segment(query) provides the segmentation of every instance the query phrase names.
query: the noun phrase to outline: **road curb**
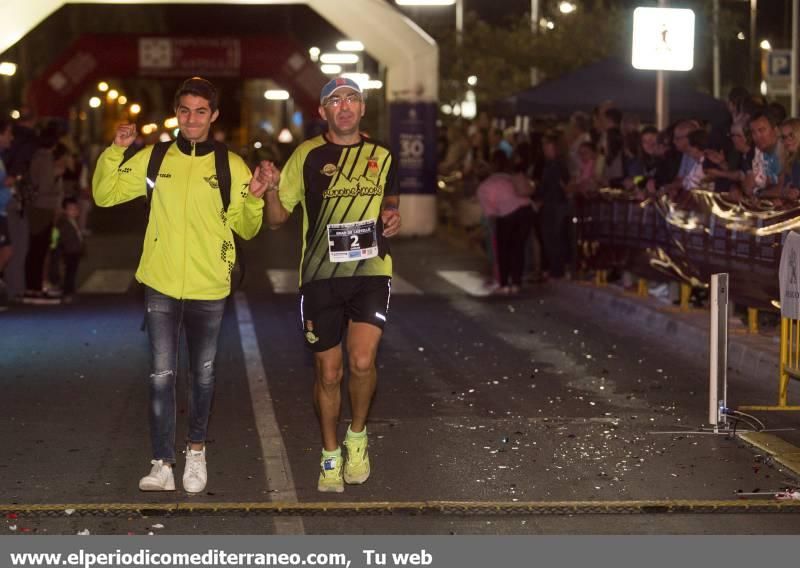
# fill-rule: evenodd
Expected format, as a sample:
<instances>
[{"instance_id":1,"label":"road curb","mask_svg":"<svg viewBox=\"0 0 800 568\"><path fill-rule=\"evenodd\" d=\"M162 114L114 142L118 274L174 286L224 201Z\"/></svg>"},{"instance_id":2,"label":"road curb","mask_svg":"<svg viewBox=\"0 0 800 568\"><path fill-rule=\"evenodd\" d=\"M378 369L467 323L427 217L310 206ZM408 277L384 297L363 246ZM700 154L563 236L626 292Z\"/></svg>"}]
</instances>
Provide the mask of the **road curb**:
<instances>
[{"instance_id":1,"label":"road curb","mask_svg":"<svg viewBox=\"0 0 800 568\"><path fill-rule=\"evenodd\" d=\"M559 289L581 306L591 305L594 311L606 319L635 325L643 332L662 339L668 336L673 344L691 356L707 360L709 351L709 316L707 310L692 310L688 312L680 312L677 307L667 306L651 298L642 298L611 287L600 287L578 282L560 284ZM748 336L739 322L730 322L728 356L728 370L770 384L778 382L778 343L768 336Z\"/></svg>"},{"instance_id":2,"label":"road curb","mask_svg":"<svg viewBox=\"0 0 800 568\"><path fill-rule=\"evenodd\" d=\"M772 434L763 432L746 432L737 434L738 438L757 449L772 457L774 461L793 473L795 476L800 477L800 448Z\"/></svg>"}]
</instances>

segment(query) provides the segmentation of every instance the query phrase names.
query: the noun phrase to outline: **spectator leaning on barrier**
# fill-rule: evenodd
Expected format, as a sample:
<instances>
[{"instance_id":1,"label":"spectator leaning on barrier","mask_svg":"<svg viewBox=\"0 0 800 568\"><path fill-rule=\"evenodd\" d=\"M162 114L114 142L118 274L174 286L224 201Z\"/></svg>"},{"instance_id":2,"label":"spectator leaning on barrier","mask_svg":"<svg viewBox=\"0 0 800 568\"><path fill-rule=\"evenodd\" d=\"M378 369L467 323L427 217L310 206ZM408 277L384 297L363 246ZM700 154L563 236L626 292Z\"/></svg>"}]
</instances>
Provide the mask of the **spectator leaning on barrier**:
<instances>
[{"instance_id":1,"label":"spectator leaning on barrier","mask_svg":"<svg viewBox=\"0 0 800 568\"><path fill-rule=\"evenodd\" d=\"M659 154L658 129L651 125L644 127L640 133L638 151L629 161L626 170L627 177L624 182L626 189L636 189L653 193L659 184L658 177L659 169L663 161Z\"/></svg>"},{"instance_id":2,"label":"spectator leaning on barrier","mask_svg":"<svg viewBox=\"0 0 800 568\"><path fill-rule=\"evenodd\" d=\"M705 159L705 154L708 142L708 133L702 129L698 129L689 133L687 138L688 146L686 154L693 160L694 165L687 175L682 180L684 190L689 190L703 188L706 176L704 169Z\"/></svg>"},{"instance_id":3,"label":"spectator leaning on barrier","mask_svg":"<svg viewBox=\"0 0 800 568\"><path fill-rule=\"evenodd\" d=\"M749 136L747 121L736 120L731 127L729 135L734 149L726 157L717 152L707 154L713 165L706 171L706 175L715 180L715 191L735 193L734 197L738 198L742 188L742 184L747 174L752 171L752 164L755 151Z\"/></svg>"},{"instance_id":4,"label":"spectator leaning on barrier","mask_svg":"<svg viewBox=\"0 0 800 568\"><path fill-rule=\"evenodd\" d=\"M695 161L689 153L689 133L700 128L699 122L692 120L677 122L673 132L673 143L676 151L681 154L680 164L675 178L669 183L665 187L668 193L673 197L683 186L683 180L691 171L695 165Z\"/></svg>"},{"instance_id":5,"label":"spectator leaning on barrier","mask_svg":"<svg viewBox=\"0 0 800 568\"><path fill-rule=\"evenodd\" d=\"M759 112L750 118L750 128L754 144L756 148L752 172L746 177L744 185L745 192L756 197L780 197L780 190L778 186L779 178L783 168L781 161L783 150L777 126L772 115L766 112Z\"/></svg>"}]
</instances>

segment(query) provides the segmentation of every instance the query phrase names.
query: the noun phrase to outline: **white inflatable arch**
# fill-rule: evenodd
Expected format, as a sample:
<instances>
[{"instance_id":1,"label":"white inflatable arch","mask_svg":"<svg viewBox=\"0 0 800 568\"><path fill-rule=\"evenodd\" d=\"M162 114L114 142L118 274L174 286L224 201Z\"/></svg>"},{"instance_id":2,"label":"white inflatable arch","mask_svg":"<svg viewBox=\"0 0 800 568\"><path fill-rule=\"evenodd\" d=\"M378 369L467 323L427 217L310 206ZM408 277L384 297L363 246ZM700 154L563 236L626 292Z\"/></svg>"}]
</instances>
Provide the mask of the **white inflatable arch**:
<instances>
[{"instance_id":1,"label":"white inflatable arch","mask_svg":"<svg viewBox=\"0 0 800 568\"><path fill-rule=\"evenodd\" d=\"M388 102L435 102L438 97L438 46L432 38L385 0L351 0L343 1L321 0L81 0L76 3L139 4L199 4L306 4L342 32L346 38L361 40L368 52L387 67L385 90ZM0 54L12 46L43 20L70 0L0 0ZM404 220L404 235L429 235L435 228L435 195L429 194L420 195L410 194L402 196L401 207Z\"/></svg>"}]
</instances>

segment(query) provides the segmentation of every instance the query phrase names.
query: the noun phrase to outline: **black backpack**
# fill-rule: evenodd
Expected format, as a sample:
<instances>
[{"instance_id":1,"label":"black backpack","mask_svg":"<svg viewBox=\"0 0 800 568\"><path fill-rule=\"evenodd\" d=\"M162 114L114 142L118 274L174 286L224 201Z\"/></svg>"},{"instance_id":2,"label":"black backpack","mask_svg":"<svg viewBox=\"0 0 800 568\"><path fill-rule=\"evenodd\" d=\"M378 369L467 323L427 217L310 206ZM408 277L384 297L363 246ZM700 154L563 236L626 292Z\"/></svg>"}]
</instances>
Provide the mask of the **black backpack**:
<instances>
[{"instance_id":1,"label":"black backpack","mask_svg":"<svg viewBox=\"0 0 800 568\"><path fill-rule=\"evenodd\" d=\"M220 142L214 141L215 169L224 209L226 213L230 203L230 198L232 181L227 146ZM147 217L149 218L152 195L161 166L168 149L174 143L171 141L155 143L147 166L146 187L146 197ZM239 272L238 284L234 287L232 282L232 290L241 286L245 277L245 266L244 257L241 249L239 236L232 230L233 238ZM129 146L124 153L123 163L132 157L138 150L133 150Z\"/></svg>"}]
</instances>

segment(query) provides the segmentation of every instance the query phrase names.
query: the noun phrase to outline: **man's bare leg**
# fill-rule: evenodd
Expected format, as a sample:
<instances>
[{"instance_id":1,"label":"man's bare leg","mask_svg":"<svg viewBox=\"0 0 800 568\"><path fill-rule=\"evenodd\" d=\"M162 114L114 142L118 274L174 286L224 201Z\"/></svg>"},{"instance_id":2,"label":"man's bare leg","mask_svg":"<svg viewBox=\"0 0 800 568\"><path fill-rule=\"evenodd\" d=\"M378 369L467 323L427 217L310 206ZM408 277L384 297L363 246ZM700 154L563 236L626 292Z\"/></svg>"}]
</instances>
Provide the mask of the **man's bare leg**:
<instances>
[{"instance_id":1,"label":"man's bare leg","mask_svg":"<svg viewBox=\"0 0 800 568\"><path fill-rule=\"evenodd\" d=\"M372 399L376 390L377 378L375 363L378 347L382 334L382 330L371 324L360 322L350 322L347 338L347 346L350 372L349 383L349 393L351 405L352 418L351 431L360 433L365 427Z\"/></svg>"},{"instance_id":2,"label":"man's bare leg","mask_svg":"<svg viewBox=\"0 0 800 568\"><path fill-rule=\"evenodd\" d=\"M323 444L323 448L327 451L334 451L338 448L337 433L337 427L341 409L341 383L343 375L343 358L341 346L337 346L315 355L316 379L314 385L314 403L318 416Z\"/></svg>"}]
</instances>

